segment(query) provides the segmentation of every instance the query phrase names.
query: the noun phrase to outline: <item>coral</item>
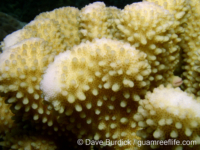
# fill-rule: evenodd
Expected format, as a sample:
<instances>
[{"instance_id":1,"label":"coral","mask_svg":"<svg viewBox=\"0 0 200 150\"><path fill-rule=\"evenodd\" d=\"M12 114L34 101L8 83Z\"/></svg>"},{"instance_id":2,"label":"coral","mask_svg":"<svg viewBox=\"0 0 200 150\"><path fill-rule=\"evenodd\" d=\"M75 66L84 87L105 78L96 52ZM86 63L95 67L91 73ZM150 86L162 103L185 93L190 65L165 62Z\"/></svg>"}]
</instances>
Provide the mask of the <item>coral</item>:
<instances>
[{"instance_id":1,"label":"coral","mask_svg":"<svg viewBox=\"0 0 200 150\"><path fill-rule=\"evenodd\" d=\"M127 137L133 139L138 139L138 137L133 134L137 129L134 121L131 121L134 113L138 106L138 102L144 95L148 89L149 85L148 75L151 73L151 68L146 59L146 54L137 50L129 45L128 43L118 42L120 41L103 38L101 39L95 39L91 42L81 43L80 45L73 47L71 51L67 51L56 56L54 62L50 64L41 82L41 88L45 96L45 100L51 103L56 111L58 111L60 116L69 116L69 118L63 119L62 123L67 124L70 119L72 125L67 127L71 130L80 138L94 139L96 140L109 138L114 140L127 139Z\"/></svg>"},{"instance_id":2,"label":"coral","mask_svg":"<svg viewBox=\"0 0 200 150\"><path fill-rule=\"evenodd\" d=\"M196 145L200 143L200 129L199 131L200 123L200 113L199 111L200 103L195 100L194 97L184 92L179 88L175 88L175 89L170 86L165 87L162 85L154 89L152 93L147 93L144 100L139 101L138 113L134 117L135 120L138 121L138 125L144 129L138 131L138 135L146 140L160 139L158 140L171 139L176 139L181 142L185 140L196 141ZM165 147L166 149L179 148L181 147L177 145L172 145L174 146L169 146ZM153 148L156 145L152 145Z\"/></svg>"},{"instance_id":3,"label":"coral","mask_svg":"<svg viewBox=\"0 0 200 150\"><path fill-rule=\"evenodd\" d=\"M151 89L161 84L170 83L169 79L172 78L175 69L178 62L180 48L178 45L180 39L174 30L177 26L175 19L171 13L167 10L153 3L147 2L143 2L139 3L135 3L128 5L123 9L118 17L115 21L117 25L117 27L121 32L122 36L124 37L124 41L126 41L135 46L139 49L147 54L147 58L152 68L152 71L150 79L153 86Z\"/></svg>"},{"instance_id":4,"label":"coral","mask_svg":"<svg viewBox=\"0 0 200 150\"><path fill-rule=\"evenodd\" d=\"M100 38L109 35L109 31L108 29L110 24L108 22L109 18L108 17L108 12L106 11L106 7L104 3L102 2L97 2L92 4L91 4L81 9L80 19L81 19L80 29L81 27L80 31L82 34L84 41L89 40L91 40L96 37Z\"/></svg>"},{"instance_id":5,"label":"coral","mask_svg":"<svg viewBox=\"0 0 200 150\"><path fill-rule=\"evenodd\" d=\"M49 62L53 61L54 54L48 46L44 40L37 38L30 38L14 45L5 50L0 56L1 75L0 80L1 80L0 91L6 94L7 93L14 92L16 96L16 98L20 98L24 97L24 99L26 99L24 103L28 104L28 95L34 95L35 99L38 99L40 94L38 93L39 87L38 83L40 83L41 79L42 72L44 71L49 63ZM8 80L3 80L6 79Z\"/></svg>"},{"instance_id":6,"label":"coral","mask_svg":"<svg viewBox=\"0 0 200 150\"><path fill-rule=\"evenodd\" d=\"M200 88L199 84L200 80L199 75L200 70L199 69L199 61L200 59L199 54L199 50L200 46L199 39L200 34L199 33L200 26L199 22L200 18L200 11L199 13L200 6L200 2L196 0L192 0L194 1L189 1L190 5L192 9L188 12L188 22L186 27L184 36L183 37L183 41L182 45L184 54L183 55L183 63L184 65L182 67L184 71L183 74L183 89L189 93L192 93L198 96L200 96L200 91L199 93Z\"/></svg>"},{"instance_id":7,"label":"coral","mask_svg":"<svg viewBox=\"0 0 200 150\"><path fill-rule=\"evenodd\" d=\"M0 125L0 137L3 136L5 136L5 134L10 132L10 131L15 125L13 119L12 121L12 117L15 115L11 112L10 107L11 105L9 104L5 104L5 102L6 98L4 97L0 97L0 116L1 120Z\"/></svg>"},{"instance_id":8,"label":"coral","mask_svg":"<svg viewBox=\"0 0 200 150\"><path fill-rule=\"evenodd\" d=\"M88 5L81 9L80 18L80 32L82 37L82 41L90 40L90 41L95 38L100 38L104 37L109 38L117 38L113 36L115 35L117 31L114 27L115 25L113 24L114 20L117 16L118 12L119 14L120 10L114 7L109 7L107 8L103 2L97 2L89 5Z\"/></svg>"},{"instance_id":9,"label":"coral","mask_svg":"<svg viewBox=\"0 0 200 150\"><path fill-rule=\"evenodd\" d=\"M56 131L59 129L56 125L56 116L50 115L51 111L48 110L46 105L43 104L43 99L41 96L42 92L40 89L40 82L42 79L42 75L48 64L53 61L54 57L56 53L52 51L53 49L47 45L47 42L42 39L38 38L29 38L7 48L0 56L0 91L3 95L7 97L6 103L12 104L11 107L12 112L16 114L15 119L17 120L21 120L25 121L31 118L33 122L41 124L43 125L37 125L36 128L44 128L44 126L53 127L48 131L51 132L50 130Z\"/></svg>"},{"instance_id":10,"label":"coral","mask_svg":"<svg viewBox=\"0 0 200 150\"><path fill-rule=\"evenodd\" d=\"M199 83L200 79L199 78L199 51L198 53L199 45L199 33L198 33L200 26L199 27L200 13L199 11L200 7L200 2L197 0L187 1L189 0L175 0L177 1L169 0L168 1L164 0L159 1L153 0L148 0L146 1L154 2L168 10L175 16L178 26L179 27L174 30L178 34L182 41L181 40L180 46L182 49L182 54L181 52L182 57L180 61L179 67L177 69L179 75L182 72L183 83L182 88L189 93L192 93L198 96L200 96L200 95L199 88L200 90ZM182 70L179 68L182 67Z\"/></svg>"},{"instance_id":11,"label":"coral","mask_svg":"<svg viewBox=\"0 0 200 150\"><path fill-rule=\"evenodd\" d=\"M149 81L146 77L150 74L151 70L150 66L145 58L146 58L146 54L142 52L137 51L133 48L127 43L120 42L113 40L103 38L101 39L95 39L91 42L82 43L79 45L74 47L71 51L67 51L56 56L54 63L49 66L44 75L44 79L41 83L41 89L43 90L45 97L47 101L51 101L53 99L57 99L63 95L64 99L68 99L69 103L73 103L77 99L84 101L88 97L83 93L87 91L91 94L97 96L101 88L106 89L110 89L114 92L117 92L121 90L125 90L124 87L131 88L148 88ZM142 92L137 94L142 95ZM63 84L65 85L63 88Z\"/></svg>"},{"instance_id":12,"label":"coral","mask_svg":"<svg viewBox=\"0 0 200 150\"><path fill-rule=\"evenodd\" d=\"M107 7L101 1L90 4L79 10L73 7L64 7L40 14L22 29L12 33L5 38L1 44L3 51L0 57L0 106L2 125L0 125L4 131L0 131L0 135L4 141L0 143L6 148L24 149L31 146L35 146L39 142L42 147L41 140L52 141L56 149L66 149L66 143L73 146L68 149L132 149L136 150L141 149L155 148L154 146L148 147L140 147L134 143L130 145L104 144L95 146L86 144L80 147L76 143L78 138L93 140L131 140L135 141L142 140L162 139L195 140L199 143L199 97L190 96L186 92L199 96L199 47L199 1L172 0L162 1L156 3L150 2L132 3L121 10L115 7ZM173 76L177 66L181 66L183 70L182 79L178 76ZM168 146L159 148L168 149L181 149L181 147ZM175 87L180 86L183 90L169 86L163 87L170 83ZM198 145L185 148L198 149ZM183 56L183 63L179 63Z\"/></svg>"},{"instance_id":13,"label":"coral","mask_svg":"<svg viewBox=\"0 0 200 150\"><path fill-rule=\"evenodd\" d=\"M64 36L62 32L60 31L59 24L54 20L47 19L43 20L38 19L40 20L35 20L26 25L22 30L15 31L15 32L7 36L4 40L2 49L4 50L9 47L16 44L21 41L27 39L35 37L36 38L41 38L48 42L49 47L52 47L52 51L58 52L55 54L57 54L65 50L67 46L65 42L64 41ZM59 39L55 37L60 37ZM56 40L51 40L54 39Z\"/></svg>"},{"instance_id":14,"label":"coral","mask_svg":"<svg viewBox=\"0 0 200 150\"><path fill-rule=\"evenodd\" d=\"M177 1L171 0L143 0L145 1L154 2L159 5L163 7L168 10L171 14L173 14L176 20L175 19L175 24L177 25L175 29L174 29L176 34L181 38L181 42L179 45L180 45L181 49L179 58L179 62L176 67L175 74L180 76L181 75L183 71L182 67L183 63L183 56L182 58L183 52L184 47L183 49L182 43L183 44L186 42L182 42L184 40L185 34L185 28L187 25L188 21L188 17L189 17L188 13L191 7L188 0L175 0Z\"/></svg>"},{"instance_id":15,"label":"coral","mask_svg":"<svg viewBox=\"0 0 200 150\"><path fill-rule=\"evenodd\" d=\"M59 41L55 41L52 45L59 43L66 44L66 46L62 49L71 49L71 47L80 43L79 32L79 25L80 19L79 14L80 14L78 9L73 7L65 7L57 9L56 9L50 12L48 12L42 13L35 17L35 20L40 19L51 19L52 21L56 21L59 23L56 25L57 29L59 25L59 30L61 30L62 35L59 35L57 31L57 33L55 33L56 37L59 37L60 43ZM49 29L44 27L46 31L49 31ZM65 38L63 39L65 40L61 40L61 37ZM51 39L55 37L50 38ZM37 21L40 22L42 21ZM51 31L54 32L56 31ZM57 46L56 44L55 47Z\"/></svg>"},{"instance_id":16,"label":"coral","mask_svg":"<svg viewBox=\"0 0 200 150\"><path fill-rule=\"evenodd\" d=\"M0 145L3 145L5 147L4 150L10 150L8 149L16 150L14 149L21 150L25 149L28 150L39 150L37 149L44 150L56 150L57 148L57 147L54 141L49 139L48 137L37 135L33 135L29 136L25 134L23 134L19 136L19 134L17 135L9 134L4 137L4 141L2 142L0 142Z\"/></svg>"},{"instance_id":17,"label":"coral","mask_svg":"<svg viewBox=\"0 0 200 150\"><path fill-rule=\"evenodd\" d=\"M184 33L184 27L186 22L187 24L187 18L188 18L187 14L191 7L190 8L189 1L187 0L158 0L160 1L156 0L142 0L144 1L153 2L158 5L163 6L167 11L168 9L170 13L174 15L175 19L176 19L175 22L177 25L175 29L175 31L177 34L181 34Z\"/></svg>"},{"instance_id":18,"label":"coral","mask_svg":"<svg viewBox=\"0 0 200 150\"><path fill-rule=\"evenodd\" d=\"M107 7L108 15L110 15L109 23L111 24L111 28L108 30L110 30L110 34L112 34L108 37L114 39L122 40L123 38L120 32L117 28L117 23L116 25L115 21L120 13L121 11L121 10L117 8L112 6L113 7Z\"/></svg>"}]
</instances>

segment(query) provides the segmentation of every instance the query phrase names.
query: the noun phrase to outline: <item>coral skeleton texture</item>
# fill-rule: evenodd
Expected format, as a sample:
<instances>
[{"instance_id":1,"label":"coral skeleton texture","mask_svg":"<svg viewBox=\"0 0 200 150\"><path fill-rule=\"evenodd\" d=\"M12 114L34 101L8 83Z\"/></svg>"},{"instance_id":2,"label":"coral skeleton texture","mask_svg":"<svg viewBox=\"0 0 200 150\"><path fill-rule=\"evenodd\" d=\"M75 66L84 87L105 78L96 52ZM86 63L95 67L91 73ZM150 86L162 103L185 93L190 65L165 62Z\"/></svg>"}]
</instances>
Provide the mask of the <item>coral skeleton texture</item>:
<instances>
[{"instance_id":1,"label":"coral skeleton texture","mask_svg":"<svg viewBox=\"0 0 200 150\"><path fill-rule=\"evenodd\" d=\"M199 101L200 91L200 80L199 75L200 54L199 50L200 40L200 0L145 0L141 2L127 5L122 10L115 7L108 7L102 2L97 2L87 5L80 10L76 8L67 6L39 14L35 19L22 28L6 36L1 43L2 52L0 56L0 136L2 140L0 144L4 149L33 150L39 149L43 150L84 149L144 150L151 149L165 149L182 150L191 149L196 150L200 148L200 105ZM141 145L137 143L153 140L169 140L169 139L181 141L195 141L186 145L165 145L153 144ZM130 141L130 144L106 144L107 139L114 141ZM87 140L94 141L94 144L87 145ZM83 143L79 143L81 138Z\"/></svg>"}]
</instances>

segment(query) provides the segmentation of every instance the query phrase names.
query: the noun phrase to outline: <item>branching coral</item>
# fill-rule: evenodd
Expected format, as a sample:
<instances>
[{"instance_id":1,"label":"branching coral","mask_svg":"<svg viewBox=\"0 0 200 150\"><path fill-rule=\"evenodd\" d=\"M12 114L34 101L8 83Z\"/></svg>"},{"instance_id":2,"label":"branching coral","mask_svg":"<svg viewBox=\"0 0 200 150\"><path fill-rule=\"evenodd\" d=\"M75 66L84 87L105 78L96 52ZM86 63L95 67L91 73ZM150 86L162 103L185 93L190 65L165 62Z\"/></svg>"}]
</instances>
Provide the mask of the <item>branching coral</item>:
<instances>
[{"instance_id":1,"label":"branching coral","mask_svg":"<svg viewBox=\"0 0 200 150\"><path fill-rule=\"evenodd\" d=\"M138 131L138 135L144 139L149 140L157 139L161 140L170 139L176 139L181 142L185 140L191 141L194 140L198 145L200 142L200 133L199 129L200 123L200 115L199 111L200 103L195 100L193 96L190 96L186 93L182 91L178 88L175 89L170 86L166 87L162 86L158 86L160 87L154 89L152 93L147 93L145 99L139 102L140 106L138 108L138 113L134 117L137 122L138 120L138 125L142 127L142 130ZM164 148L169 149L176 148L176 149L180 148L179 144L174 146L168 146ZM200 147L194 147L197 149ZM152 145L153 147L157 145Z\"/></svg>"},{"instance_id":2,"label":"branching coral","mask_svg":"<svg viewBox=\"0 0 200 150\"><path fill-rule=\"evenodd\" d=\"M180 35L181 40L180 46L182 49L182 61L180 61L184 64L179 64L179 66L181 66L183 70L183 84L182 88L189 93L192 93L198 96L200 95L199 88L200 90L199 83L200 80L198 76L199 74L199 51L198 53L199 47L199 34L198 32L200 28L199 24L200 16L199 10L200 8L200 2L197 0L191 0L193 1L185 0L176 0L178 1L168 0L169 1L163 0L159 1L153 0L146 0L149 1L154 2L162 6L166 9L170 11L174 15L179 26L175 30L176 33Z\"/></svg>"},{"instance_id":3,"label":"branching coral","mask_svg":"<svg viewBox=\"0 0 200 150\"><path fill-rule=\"evenodd\" d=\"M4 150L10 150L8 149L17 150L24 150L22 149L31 150L39 150L37 149L44 150L56 150L57 148L57 147L54 141L50 139L48 139L48 137L41 136L39 135L29 136L25 134L23 135L10 135L8 134L5 138L4 136L4 141L0 143L2 145L5 147Z\"/></svg>"},{"instance_id":4,"label":"branching coral","mask_svg":"<svg viewBox=\"0 0 200 150\"><path fill-rule=\"evenodd\" d=\"M44 75L44 78L41 83L41 88L43 91L45 96L45 100L49 101L53 106L55 110L59 112L62 116L64 115L69 116L71 123L69 129L76 133L79 138L88 138L97 140L109 138L114 140L125 139L128 137L132 139L139 138L134 135L137 128L132 118L138 105L137 101L145 94L148 89L149 85L148 75L150 74L151 70L146 58L146 54L137 50L126 43L121 42L104 38L102 39L96 39L91 42L82 43L79 45L72 48L71 52L69 51L62 53L55 57L54 63L49 66ZM65 121L62 122L66 124Z\"/></svg>"},{"instance_id":5,"label":"branching coral","mask_svg":"<svg viewBox=\"0 0 200 150\"><path fill-rule=\"evenodd\" d=\"M0 145L6 146L13 149L38 148L35 143L44 146L39 140L52 141L53 149L63 149L63 145L67 140L77 149L93 149L95 146L77 147L76 138L95 140L136 140L157 139L162 140L168 138L194 140L199 141L199 114L198 107L200 103L178 88L158 86L162 84L166 85L170 82L174 87L182 85L181 78L173 75L182 54L184 58L183 70L184 84L182 88L191 93L199 95L199 55L198 50L199 42L199 14L198 10L199 2L194 0L161 1L156 4L152 2L135 3L127 6L122 10L112 7L107 7L101 2L91 3L80 10L72 7L64 7L40 14L22 29L7 36L2 43L3 52L0 56L0 95L4 97L0 103L1 119L4 120L2 127L7 131L0 133L4 140ZM104 144L96 148L115 149L140 149L133 141L130 145L120 145ZM51 142L46 143L45 147L51 146ZM14 137L22 135L19 140ZM173 148L180 150L181 146ZM199 147L194 145L194 149ZM150 147L141 147L145 149ZM191 21L189 17L195 21ZM26 137L24 133L28 133Z\"/></svg>"},{"instance_id":6,"label":"branching coral","mask_svg":"<svg viewBox=\"0 0 200 150\"><path fill-rule=\"evenodd\" d=\"M102 2L97 2L92 4L91 4L81 9L80 18L80 30L82 37L82 41L90 40L90 41L95 38L100 38L104 37L109 38L118 38L120 37L119 34L117 36L117 32L118 32L114 23L114 19L116 19L118 13L120 13L120 10L115 7L106 7L104 3Z\"/></svg>"},{"instance_id":7,"label":"branching coral","mask_svg":"<svg viewBox=\"0 0 200 150\"><path fill-rule=\"evenodd\" d=\"M3 136L5 136L5 134L10 132L10 130L15 126L14 124L14 120L13 122L12 118L14 115L9 108L10 108L11 105L9 104L5 104L5 102L6 98L4 97L0 97L0 116L1 120L0 125L0 137Z\"/></svg>"},{"instance_id":8,"label":"branching coral","mask_svg":"<svg viewBox=\"0 0 200 150\"><path fill-rule=\"evenodd\" d=\"M2 49L4 50L9 47L18 43L25 39L33 38L33 37L37 38L41 38L48 42L49 47L51 47L52 51L57 52L56 54L57 54L63 51L67 46L65 42L64 44L64 37L59 27L59 24L54 20L47 19L43 20L35 20L26 25L22 30L19 30L7 36L4 40L3 46ZM61 38L56 38L56 37L60 37ZM53 39L55 40L52 40Z\"/></svg>"},{"instance_id":9,"label":"branching coral","mask_svg":"<svg viewBox=\"0 0 200 150\"><path fill-rule=\"evenodd\" d=\"M188 0L158 0L160 1L156 0L144 0L142 1L154 2L159 5L162 6L172 14L173 14L176 20L175 19L175 24L177 24L177 27L175 28L175 32L178 34L184 33L185 22L186 24L188 20L188 14L187 14L191 7Z\"/></svg>"},{"instance_id":10,"label":"branching coral","mask_svg":"<svg viewBox=\"0 0 200 150\"><path fill-rule=\"evenodd\" d=\"M48 126L52 126L54 123L53 130L59 130L55 123L56 118L51 115L51 111L48 110L46 105L43 104L43 99L41 96L42 92L39 85L42 78L42 75L48 64L53 61L53 59L56 53L52 51L53 49L47 45L47 42L42 39L36 38L29 38L31 39L24 40L4 50L4 51L0 56L0 68L1 66L0 72L1 76L0 77L0 91L4 96L8 97L6 102L12 105L11 110L15 113L17 118L22 117L24 121L27 120L32 119L36 122L43 123Z\"/></svg>"},{"instance_id":11,"label":"branching coral","mask_svg":"<svg viewBox=\"0 0 200 150\"><path fill-rule=\"evenodd\" d=\"M59 39L61 43L66 45L66 46L62 48L66 49L64 48L70 49L75 45L80 43L79 32L79 25L80 19L79 14L80 14L78 9L73 7L64 7L62 8L56 9L51 12L42 13L35 17L37 18L34 19L50 19L53 21L59 22L57 23L59 24L55 27L59 28L59 30L61 30L62 35L59 35L57 32L53 38L58 39ZM52 44L57 44L57 41L56 41ZM46 31L49 31L47 30L49 29L45 28ZM63 37L63 41L61 40ZM52 38L49 37L51 40ZM58 37L60 38L55 38Z\"/></svg>"},{"instance_id":12,"label":"branching coral","mask_svg":"<svg viewBox=\"0 0 200 150\"><path fill-rule=\"evenodd\" d=\"M175 20L174 19L174 24L176 24L176 27L173 29L177 35L178 35L181 40L181 44L180 42L179 44L181 48L181 52L179 56L179 62L176 67L175 74L181 75L183 70L182 71L183 59L182 53L183 49L182 43L183 44L186 42L183 42L185 35L185 29L187 25L188 21L188 17L189 17L188 13L191 7L188 0L154 0L142 0L144 1L153 2L163 7L167 10L174 16Z\"/></svg>"},{"instance_id":13,"label":"branching coral","mask_svg":"<svg viewBox=\"0 0 200 150\"><path fill-rule=\"evenodd\" d=\"M183 87L187 92L192 93L198 96L200 96L200 91L199 93L200 88L199 84L200 80L199 75L199 59L200 61L199 52L200 44L199 42L200 36L199 32L200 26L199 22L200 18L200 11L199 13L200 6L200 2L196 0L192 1L189 1L191 6L191 8L188 14L188 22L186 27L184 36L183 37L184 41L182 45L184 52L184 61L183 59L184 64L183 69L184 69L183 76L184 81L183 82Z\"/></svg>"},{"instance_id":14,"label":"branching coral","mask_svg":"<svg viewBox=\"0 0 200 150\"><path fill-rule=\"evenodd\" d=\"M147 58L152 68L152 71L150 79L152 83L150 85L157 86L163 83L168 83L171 79L173 75L173 72L178 62L180 46L176 45L180 42L180 39L175 32L174 28L178 26L175 22L175 19L172 14L168 11L164 9L164 8L149 2L144 2L142 3L134 3L130 5L125 6L124 10L122 10L120 14L116 20L117 27L121 32L121 33L124 38L124 40L134 45L143 52L147 53ZM170 63L172 65L167 65Z\"/></svg>"}]
</instances>

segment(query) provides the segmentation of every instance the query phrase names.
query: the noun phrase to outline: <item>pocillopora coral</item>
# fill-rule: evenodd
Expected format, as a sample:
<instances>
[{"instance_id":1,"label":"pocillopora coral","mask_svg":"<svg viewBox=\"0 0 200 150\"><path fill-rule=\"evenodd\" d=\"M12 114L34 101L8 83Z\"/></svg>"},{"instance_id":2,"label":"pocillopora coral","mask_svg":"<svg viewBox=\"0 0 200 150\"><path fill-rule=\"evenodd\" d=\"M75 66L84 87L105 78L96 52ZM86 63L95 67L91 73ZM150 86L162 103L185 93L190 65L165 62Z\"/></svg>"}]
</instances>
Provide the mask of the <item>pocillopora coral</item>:
<instances>
[{"instance_id":1,"label":"pocillopora coral","mask_svg":"<svg viewBox=\"0 0 200 150\"><path fill-rule=\"evenodd\" d=\"M41 136L40 134L36 135L28 135L27 133L25 134L16 134L18 135L12 134L8 134L2 139L7 142L1 142L1 146L2 145L7 148L8 147L9 149L16 150L14 149L21 150L40 150L56 150L57 148L56 143L52 140L47 137Z\"/></svg>"},{"instance_id":2,"label":"pocillopora coral","mask_svg":"<svg viewBox=\"0 0 200 150\"><path fill-rule=\"evenodd\" d=\"M90 4L79 10L73 7L64 7L40 14L22 29L9 35L0 43L3 51L0 55L0 116L2 120L0 134L3 140L0 144L7 149L25 149L29 150L44 149L52 150L57 149L66 149L66 144L71 145L70 149L119 149L133 150L157 148L179 150L185 148L181 146L163 146L155 145L139 147L134 141L177 139L181 141L186 140L193 140L199 144L199 91L199 29L199 11L200 3L196 0L163 0L159 1L153 0L148 0L144 2L130 4L121 10L115 7L108 7L102 2L97 2ZM77 146L77 138L83 139L83 145L86 139L104 142L100 145L87 145ZM105 144L106 138L112 141L131 140L131 145ZM190 144L187 149L197 149L198 145ZM183 81L182 89L173 87L180 86ZM174 71L180 76L174 76ZM186 92L195 94L190 96Z\"/></svg>"},{"instance_id":3,"label":"pocillopora coral","mask_svg":"<svg viewBox=\"0 0 200 150\"><path fill-rule=\"evenodd\" d=\"M138 135L142 137L145 140L153 140L157 139L161 140L166 139L177 139L181 142L185 140L194 141L199 145L200 141L200 129L199 131L200 123L200 113L199 111L200 103L194 99L194 97L184 92L178 88L175 89L170 86L164 87L163 85L154 89L152 93L148 92L145 97L145 99L139 102L140 104L138 108L138 113L134 115L134 120L138 121L138 125L144 129L138 131ZM183 146L175 145L171 145L173 146L162 147L162 149L170 149L174 148L177 150ZM152 149L154 147L160 145L152 145ZM198 149L199 147L195 146L194 148Z\"/></svg>"},{"instance_id":4,"label":"pocillopora coral","mask_svg":"<svg viewBox=\"0 0 200 150\"><path fill-rule=\"evenodd\" d=\"M42 126L38 125L39 128L43 128L43 125L53 127L49 130L56 130L54 131L60 130L56 124L56 116L50 115L51 111L48 110L46 105L43 104L43 99L41 96L42 92L40 89L40 82L42 79L42 75L48 64L53 61L56 52L52 51L52 47L48 45L46 41L40 38L29 38L18 43L5 49L3 53L0 56L0 92L4 94L2 95L7 97L6 102L12 105L11 109L16 115L17 120L21 120L22 117L24 121L30 119L30 118L38 124L44 123Z\"/></svg>"},{"instance_id":5,"label":"pocillopora coral","mask_svg":"<svg viewBox=\"0 0 200 150\"><path fill-rule=\"evenodd\" d=\"M0 137L5 136L5 134L10 132L10 128L11 130L15 125L13 120L12 119L12 118L14 115L9 108L10 108L11 105L10 104L6 104L5 102L6 98L4 97L0 97L0 116L1 120L0 125L0 135L1 135Z\"/></svg>"},{"instance_id":6,"label":"pocillopora coral","mask_svg":"<svg viewBox=\"0 0 200 150\"><path fill-rule=\"evenodd\" d=\"M42 13L37 16L36 16L35 20L40 19L44 20L47 19L52 19L50 20L55 21L58 23L56 31L51 31L52 34L52 32L54 33L54 37L49 37L49 39L50 39L54 38L55 40L59 39L61 41L53 41L55 42L51 45L58 44L65 46L63 49L71 49L71 47L80 43L79 30L80 18L79 16L80 14L78 9L73 7L64 7L62 8L56 9L50 12L48 12ZM58 32L60 29L61 34L58 34ZM45 31L49 31L46 27L46 29ZM50 25L47 24L47 25L51 27ZM47 34L49 32L45 33ZM49 29L52 30L51 28ZM58 37L60 38L55 38Z\"/></svg>"},{"instance_id":7,"label":"pocillopora coral","mask_svg":"<svg viewBox=\"0 0 200 150\"><path fill-rule=\"evenodd\" d=\"M200 71L199 67L200 61L199 63L200 57L199 52L200 44L199 39L200 41L200 35L199 30L200 26L199 22L200 18L200 11L199 13L200 7L200 1L196 0L192 1L189 1L191 8L189 12L188 13L188 22L186 27L185 28L185 33L183 37L183 41L182 45L184 53L183 58L183 64L184 62L183 68L184 72L183 73L183 87L188 93L192 93L199 97L200 95L200 91L199 93L200 88L199 83L200 80L199 75Z\"/></svg>"},{"instance_id":8,"label":"pocillopora coral","mask_svg":"<svg viewBox=\"0 0 200 150\"><path fill-rule=\"evenodd\" d=\"M90 40L90 41L95 38L100 38L104 37L113 39L118 38L120 38L120 36L117 29L115 24L114 21L117 17L117 14L121 12L120 11L118 8L114 7L106 7L104 3L102 2L95 2L97 3L90 4L81 9L80 18L80 30L81 36L82 41Z\"/></svg>"},{"instance_id":9,"label":"pocillopora coral","mask_svg":"<svg viewBox=\"0 0 200 150\"><path fill-rule=\"evenodd\" d=\"M4 45L3 50L4 50L9 47L20 42L25 39L33 38L41 38L45 40L52 49L57 54L63 51L67 48L67 44L63 41L65 41L62 31L61 31L58 23L54 20L46 19L42 20L38 19L39 20L34 20L32 21L28 24L21 30L16 31L13 33L7 36L4 40ZM61 38L56 38L56 37L60 37ZM55 40L52 40L53 39Z\"/></svg>"},{"instance_id":10,"label":"pocillopora coral","mask_svg":"<svg viewBox=\"0 0 200 150\"><path fill-rule=\"evenodd\" d=\"M148 89L150 84L148 76L152 70L146 59L146 54L137 50L129 45L128 43L124 43L119 41L103 38L101 39L95 39L91 42L82 43L79 45L72 48L71 51L67 51L56 56L54 62L50 64L43 77L41 84L41 88L45 96L45 100L51 102L55 110L64 115L68 116L75 121L73 121L70 130L74 130L79 138L85 137L86 138L91 138L96 140L110 138L114 140L125 139L128 137L133 139L136 138L134 133L137 128L133 120L133 116L138 106L138 102ZM80 126L78 130L76 124Z\"/></svg>"},{"instance_id":11,"label":"pocillopora coral","mask_svg":"<svg viewBox=\"0 0 200 150\"><path fill-rule=\"evenodd\" d=\"M151 85L151 89L161 84L162 83L166 83L173 78L173 73L178 62L180 48L178 44L180 40L174 29L177 25L175 23L175 19L171 13L167 10L162 7L149 2L144 2L142 3L134 3L130 5L125 6L124 10L122 10L118 17L115 21L117 25L117 27L121 32L122 36L124 37L124 41L126 41L137 47L139 49L147 54L147 58L151 66L152 73L150 77Z\"/></svg>"}]
</instances>

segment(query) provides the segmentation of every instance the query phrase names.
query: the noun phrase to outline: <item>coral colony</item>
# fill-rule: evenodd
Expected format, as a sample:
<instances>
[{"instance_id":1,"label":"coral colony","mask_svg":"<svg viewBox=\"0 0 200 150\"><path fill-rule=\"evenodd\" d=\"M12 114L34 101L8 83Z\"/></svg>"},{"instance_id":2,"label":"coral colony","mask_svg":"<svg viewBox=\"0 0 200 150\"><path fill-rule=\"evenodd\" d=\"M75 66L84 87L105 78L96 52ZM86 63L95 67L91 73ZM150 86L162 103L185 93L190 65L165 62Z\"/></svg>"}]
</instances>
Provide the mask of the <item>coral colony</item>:
<instances>
[{"instance_id":1,"label":"coral colony","mask_svg":"<svg viewBox=\"0 0 200 150\"><path fill-rule=\"evenodd\" d=\"M115 7L106 7L103 2L96 2L88 5L80 10L73 7L62 7L49 12L42 13L20 30L16 31L5 37L1 44L3 51L0 55L0 133L2 140L0 144L4 149L33 150L46 150L83 149L144 150L150 149L177 150L191 149L196 150L200 148L200 106L199 102L200 90L200 79L199 75L200 71L200 0L148 0L127 5L122 10ZM186 141L196 142L185 145L177 144ZM161 144L165 140L168 144ZM153 140L158 142L153 144Z\"/></svg>"}]
</instances>

